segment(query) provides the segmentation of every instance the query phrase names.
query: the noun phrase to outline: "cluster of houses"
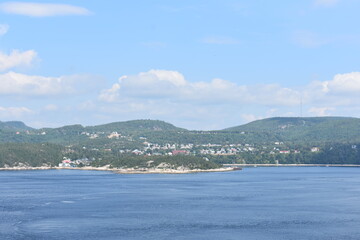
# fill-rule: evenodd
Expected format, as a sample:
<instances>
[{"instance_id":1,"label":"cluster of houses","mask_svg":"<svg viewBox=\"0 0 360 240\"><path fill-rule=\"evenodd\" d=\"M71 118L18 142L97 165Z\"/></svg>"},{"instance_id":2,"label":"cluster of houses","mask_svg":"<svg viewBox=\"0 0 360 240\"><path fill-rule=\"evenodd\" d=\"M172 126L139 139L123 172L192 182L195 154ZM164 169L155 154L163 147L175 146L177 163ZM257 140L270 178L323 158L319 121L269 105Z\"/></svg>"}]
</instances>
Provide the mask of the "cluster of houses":
<instances>
[{"instance_id":1,"label":"cluster of houses","mask_svg":"<svg viewBox=\"0 0 360 240\"><path fill-rule=\"evenodd\" d=\"M240 144L236 144L225 145L225 146L213 144L212 145L208 144L210 145L202 145L198 146L199 148L198 152L199 154L216 155L234 155L238 154L242 152L252 152L256 150L257 149L249 144L242 145Z\"/></svg>"},{"instance_id":2,"label":"cluster of houses","mask_svg":"<svg viewBox=\"0 0 360 240\"><path fill-rule=\"evenodd\" d=\"M71 167L84 166L88 166L90 165L92 160L91 160L87 158L72 160L69 158L64 157L62 161L58 166L61 167Z\"/></svg>"},{"instance_id":3,"label":"cluster of houses","mask_svg":"<svg viewBox=\"0 0 360 240\"><path fill-rule=\"evenodd\" d=\"M285 144L282 142L274 142L274 147L257 146L250 144L228 144L224 145L218 144L202 144L198 145L190 144L172 144L168 143L164 144L151 143L144 140L144 148L142 149L129 150L129 149L124 150L120 150L120 153L131 153L137 155L180 155L178 154L187 155L235 155L240 154L246 152L258 152L262 154L267 153L271 154L275 154L279 153L281 154L300 153L300 150L294 149L286 149L286 147L280 146ZM310 152L319 152L321 148L317 147L312 147ZM141 138L145 140L147 138Z\"/></svg>"},{"instance_id":4,"label":"cluster of houses","mask_svg":"<svg viewBox=\"0 0 360 240\"><path fill-rule=\"evenodd\" d=\"M100 138L105 136L106 137L110 139L115 139L126 138L128 140L132 140L132 138L127 136L124 136L119 133L115 131L110 133L100 132L95 132L89 133L91 132L81 132L81 135L85 135L86 136L90 138L88 139L95 139Z\"/></svg>"},{"instance_id":5,"label":"cluster of houses","mask_svg":"<svg viewBox=\"0 0 360 240\"><path fill-rule=\"evenodd\" d=\"M144 147L139 149L122 149L118 151L121 153L131 153L135 155L180 155L178 154L188 155L192 154L195 155L199 154L204 155L235 155L240 154L246 152L256 152L274 154L280 153L281 154L300 153L300 151L296 149L286 149L283 142L273 142L274 147L270 148L266 147L259 147L252 144L228 144L224 145L218 144L204 144L200 145L188 144L180 144L164 143L166 144L151 143L147 141L146 137L139 137L139 141L144 141L143 143ZM131 137L122 135L115 131L110 133L100 132L92 133L86 132L82 132L81 135L86 135L91 139L95 139L101 137L105 137L111 139L117 139L124 138L130 141L134 141ZM312 147L310 152L319 152L321 148L317 147ZM113 150L107 147L104 151L111 151Z\"/></svg>"},{"instance_id":6,"label":"cluster of houses","mask_svg":"<svg viewBox=\"0 0 360 240\"><path fill-rule=\"evenodd\" d=\"M117 152L121 154L146 155L150 156L163 155L173 156L178 155L236 155L244 153L271 154L281 154L300 153L300 150L294 149L290 149L282 142L274 142L272 144L265 146L250 144L192 144L191 143L185 144L166 143L162 144L149 142L146 137L139 137L138 142L142 143L143 147L133 148L121 148L117 147L117 150L107 147L103 149L93 148L89 150L109 152ZM100 132L93 133L83 132L80 134L88 136L91 140L99 137L111 139L117 139L124 138L130 141L135 141L129 136L124 136L115 131L110 133ZM80 165L87 166L95 159L89 160L88 158L73 160L65 157L58 167L75 167ZM309 150L314 153L320 151L319 147L314 146ZM86 150L86 147L82 148Z\"/></svg>"}]
</instances>

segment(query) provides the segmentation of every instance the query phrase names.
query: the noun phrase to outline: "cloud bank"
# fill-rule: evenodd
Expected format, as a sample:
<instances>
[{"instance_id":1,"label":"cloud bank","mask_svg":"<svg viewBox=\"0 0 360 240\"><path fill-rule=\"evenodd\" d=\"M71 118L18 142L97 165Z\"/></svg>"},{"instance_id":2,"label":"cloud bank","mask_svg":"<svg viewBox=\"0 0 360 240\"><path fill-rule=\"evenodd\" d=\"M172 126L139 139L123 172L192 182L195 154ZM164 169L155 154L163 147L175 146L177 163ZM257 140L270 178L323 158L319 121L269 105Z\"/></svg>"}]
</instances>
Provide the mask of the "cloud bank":
<instances>
[{"instance_id":1,"label":"cloud bank","mask_svg":"<svg viewBox=\"0 0 360 240\"><path fill-rule=\"evenodd\" d=\"M217 78L213 79L209 82L190 82L186 80L182 74L176 71L158 70L152 70L131 76L122 76L111 88L103 90L99 96L100 101L113 102L120 101L125 98L148 99L158 100L165 99L181 102L192 102L200 104L235 103L277 104L284 105L293 105L298 103L300 98L300 93L296 90L282 87L276 84L270 85L257 85L251 86L241 85L225 80Z\"/></svg>"},{"instance_id":2,"label":"cloud bank","mask_svg":"<svg viewBox=\"0 0 360 240\"><path fill-rule=\"evenodd\" d=\"M350 110L357 106L360 99L360 72L355 72L335 75L332 80L322 81L313 81L304 86L290 87L273 84L242 85L222 79L213 79L207 82L198 81L194 82L188 81L180 72L164 70L152 70L134 75L120 77L110 88L102 90L98 96L100 111L106 114L135 116L147 116L161 119L174 118L173 123L178 119L188 119L199 122L210 119L221 124L224 118L233 118L238 124L242 121L248 121L266 117L279 116L300 116L301 112L306 116L346 115L346 111L339 113L338 109Z\"/></svg>"},{"instance_id":3,"label":"cloud bank","mask_svg":"<svg viewBox=\"0 0 360 240\"><path fill-rule=\"evenodd\" d=\"M62 118L66 115L68 120L75 119L81 123L88 123L89 119L103 123L107 122L134 119L161 119L182 127L193 129L219 129L266 117L283 116L309 116L349 115L354 116L354 112L360 112L358 105L360 101L360 72L337 74L331 80L310 82L306 85L295 87L282 86L278 84L264 84L244 85L222 79L216 78L209 81L189 81L184 75L177 71L153 69L149 71L136 74L122 76L109 87L99 91L98 87L88 91L92 79L81 75L55 77L33 76L12 72L0 74L0 95L5 99L13 99L20 98L35 101L41 97L46 97L50 103L37 109L32 109L31 105L18 108L0 108L0 115L8 119L12 116L34 117L34 113ZM87 94L81 95L81 90ZM73 104L76 100L77 104Z\"/></svg>"},{"instance_id":4,"label":"cloud bank","mask_svg":"<svg viewBox=\"0 0 360 240\"><path fill-rule=\"evenodd\" d=\"M337 94L341 93L348 94L355 93L359 94L360 92L360 72L351 72L353 73L342 74L338 74L334 76L333 80L323 82L323 91L332 93Z\"/></svg>"},{"instance_id":5,"label":"cloud bank","mask_svg":"<svg viewBox=\"0 0 360 240\"><path fill-rule=\"evenodd\" d=\"M23 52L22 52L18 50L13 50L9 55L5 54L1 52L0 53L0 71L4 71L15 67L22 66L30 66L34 60L37 56L37 54L34 50L30 50Z\"/></svg>"},{"instance_id":6,"label":"cloud bank","mask_svg":"<svg viewBox=\"0 0 360 240\"><path fill-rule=\"evenodd\" d=\"M24 115L25 115L33 113L33 111L28 108L24 107L4 107L0 106L0 118L14 119L22 117Z\"/></svg>"},{"instance_id":7,"label":"cloud bank","mask_svg":"<svg viewBox=\"0 0 360 240\"><path fill-rule=\"evenodd\" d=\"M9 72L4 74L0 74L0 82L1 86L0 91L0 95L8 95L31 96L56 96L62 94L77 94L87 90L93 87L92 83L97 79L91 76L82 75L78 75L55 77L48 77L22 74L14 72Z\"/></svg>"}]
</instances>

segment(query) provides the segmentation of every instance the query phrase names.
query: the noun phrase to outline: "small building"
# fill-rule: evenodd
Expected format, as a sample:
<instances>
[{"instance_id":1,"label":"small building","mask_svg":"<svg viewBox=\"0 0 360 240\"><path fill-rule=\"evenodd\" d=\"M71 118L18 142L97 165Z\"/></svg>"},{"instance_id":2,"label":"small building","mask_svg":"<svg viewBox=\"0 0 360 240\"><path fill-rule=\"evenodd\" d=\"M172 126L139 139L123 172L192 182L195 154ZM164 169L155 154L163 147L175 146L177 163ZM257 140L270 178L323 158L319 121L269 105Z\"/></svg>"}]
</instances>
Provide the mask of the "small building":
<instances>
[{"instance_id":1,"label":"small building","mask_svg":"<svg viewBox=\"0 0 360 240\"><path fill-rule=\"evenodd\" d=\"M112 132L112 133L108 135L109 140L110 139L114 138L119 139L120 136L121 138L121 134L120 134L116 132Z\"/></svg>"},{"instance_id":2,"label":"small building","mask_svg":"<svg viewBox=\"0 0 360 240\"><path fill-rule=\"evenodd\" d=\"M279 153L284 154L289 154L291 152L288 150L282 150L280 151L279 152Z\"/></svg>"},{"instance_id":3,"label":"small building","mask_svg":"<svg viewBox=\"0 0 360 240\"><path fill-rule=\"evenodd\" d=\"M172 155L188 155L189 153L189 151L185 150L173 150L172 153Z\"/></svg>"},{"instance_id":4,"label":"small building","mask_svg":"<svg viewBox=\"0 0 360 240\"><path fill-rule=\"evenodd\" d=\"M64 159L61 163L60 162L58 166L61 167L73 167L72 162L70 159L64 157Z\"/></svg>"},{"instance_id":5,"label":"small building","mask_svg":"<svg viewBox=\"0 0 360 240\"><path fill-rule=\"evenodd\" d=\"M140 155L144 153L143 152L137 149L133 150L132 153L136 155Z\"/></svg>"},{"instance_id":6,"label":"small building","mask_svg":"<svg viewBox=\"0 0 360 240\"><path fill-rule=\"evenodd\" d=\"M318 147L312 147L311 150L311 152L319 152L320 150L320 148Z\"/></svg>"}]
</instances>

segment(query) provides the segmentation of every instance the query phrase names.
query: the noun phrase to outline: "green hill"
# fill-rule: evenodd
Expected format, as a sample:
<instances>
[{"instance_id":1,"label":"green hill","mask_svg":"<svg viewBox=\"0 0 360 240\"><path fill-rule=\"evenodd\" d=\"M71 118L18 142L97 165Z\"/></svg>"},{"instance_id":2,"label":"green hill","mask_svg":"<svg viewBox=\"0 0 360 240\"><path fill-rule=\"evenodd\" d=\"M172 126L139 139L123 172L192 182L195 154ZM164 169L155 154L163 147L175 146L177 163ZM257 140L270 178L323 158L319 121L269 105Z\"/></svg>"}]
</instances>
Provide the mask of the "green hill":
<instances>
[{"instance_id":1,"label":"green hill","mask_svg":"<svg viewBox=\"0 0 360 240\"><path fill-rule=\"evenodd\" d=\"M57 145L45 143L40 144L32 143L5 143L0 145L0 167L9 166L16 166L20 163L30 166L37 167L45 165L52 166L57 166L62 159L62 152L64 151L64 147Z\"/></svg>"},{"instance_id":2,"label":"green hill","mask_svg":"<svg viewBox=\"0 0 360 240\"><path fill-rule=\"evenodd\" d=\"M14 166L18 163L26 163L32 166L40 166L46 164L57 165L63 158L80 159L90 159L96 164L118 166L145 166L150 158L165 160L170 164L170 159L181 165L191 166L185 161L198 162L193 155L201 158L205 157L217 163L319 163L332 164L347 163L360 164L360 118L333 117L289 118L278 117L260 120L239 126L217 131L191 131L177 127L167 122L156 120L138 120L122 122L117 122L95 126L70 125L57 128L31 129L21 122L0 122L0 167L5 165ZM170 157L173 150L182 150L182 154L190 154L175 158ZM202 160L200 165L207 168L212 167Z\"/></svg>"},{"instance_id":3,"label":"green hill","mask_svg":"<svg viewBox=\"0 0 360 240\"><path fill-rule=\"evenodd\" d=\"M19 121L13 121L1 122L0 120L0 130L19 131L34 130L34 129L24 124L23 122Z\"/></svg>"},{"instance_id":4,"label":"green hill","mask_svg":"<svg viewBox=\"0 0 360 240\"><path fill-rule=\"evenodd\" d=\"M115 131L124 134L132 134L142 132L151 132L156 131L154 132L175 131L187 131L187 130L180 128L176 127L173 125L169 123L163 121L157 120L131 120L133 121L117 122L95 126L90 126L85 128L86 131L99 132L113 132Z\"/></svg>"},{"instance_id":5,"label":"green hill","mask_svg":"<svg viewBox=\"0 0 360 240\"><path fill-rule=\"evenodd\" d=\"M65 126L57 128L44 128L37 131L38 134L31 139L27 136L19 136L11 142L47 142L59 144L67 144L65 145L74 144L85 145L94 147L97 145L108 145L106 146L115 145L110 142L117 142L117 144L122 146L131 144L132 145L136 144L142 146L138 139L141 137L148 137L155 140L166 139L163 141L166 141L174 135L180 132L186 132L186 129L179 128L167 122L156 120L131 120L133 121L117 122L101 125L85 127L79 124ZM125 136L131 137L137 141L131 140L129 138L115 139L109 139L108 137L113 131ZM1 133L0 135L0 143L1 141ZM92 135L95 137L90 137Z\"/></svg>"},{"instance_id":6,"label":"green hill","mask_svg":"<svg viewBox=\"0 0 360 240\"><path fill-rule=\"evenodd\" d=\"M111 140L106 137L111 133L116 131L123 136L130 136L133 140L121 139L122 145L127 145L126 141L132 144L141 144L139 138L144 137L150 142L162 144L167 143L182 143L205 144L209 143L220 144L243 144L247 143L252 144L265 144L279 141L291 143L343 143L360 142L360 119L356 118L338 117L311 117L307 118L291 117L275 117L256 121L246 124L218 131L189 131L166 122L157 120L137 120L121 122L117 122L94 126L70 125L57 128L45 128L37 130L29 128L23 122L0 122L0 142L48 142L62 144L82 144L94 146L95 143L105 144L109 144L114 141L120 141L115 139ZM23 132L28 129L31 134L24 134L16 135L15 131ZM91 139L89 135L97 133L99 137Z\"/></svg>"},{"instance_id":7,"label":"green hill","mask_svg":"<svg viewBox=\"0 0 360 240\"><path fill-rule=\"evenodd\" d=\"M270 118L256 121L243 125L225 129L223 130L227 132L244 132L256 134L265 133L275 136L278 139L282 141L303 142L360 142L360 119L356 118L338 117L311 117L307 118L289 117L278 117L276 118Z\"/></svg>"}]
</instances>

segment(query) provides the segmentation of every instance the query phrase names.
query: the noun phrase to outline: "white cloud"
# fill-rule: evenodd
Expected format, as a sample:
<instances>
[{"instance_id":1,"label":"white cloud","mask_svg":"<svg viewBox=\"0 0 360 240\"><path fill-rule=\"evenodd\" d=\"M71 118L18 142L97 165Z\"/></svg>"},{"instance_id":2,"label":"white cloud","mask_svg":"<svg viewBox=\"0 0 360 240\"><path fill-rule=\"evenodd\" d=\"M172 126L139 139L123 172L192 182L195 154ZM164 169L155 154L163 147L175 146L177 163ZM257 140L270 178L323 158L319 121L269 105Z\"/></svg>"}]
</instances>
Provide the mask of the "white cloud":
<instances>
[{"instance_id":1,"label":"white cloud","mask_svg":"<svg viewBox=\"0 0 360 240\"><path fill-rule=\"evenodd\" d=\"M149 77L152 79L149 79L151 83L156 77L156 81L157 80L165 82L169 82L174 85L179 87L181 86L185 86L186 84L186 82L183 75L181 73L174 71L154 70L150 70L149 72L145 73L140 73L140 77L145 77L145 78Z\"/></svg>"},{"instance_id":2,"label":"white cloud","mask_svg":"<svg viewBox=\"0 0 360 240\"><path fill-rule=\"evenodd\" d=\"M241 118L246 122L251 122L257 120L263 119L266 118L270 118L278 115L278 109L268 109L265 114L266 115L257 115L249 113L247 114L241 114ZM283 116L287 116L292 115L291 113L282 113Z\"/></svg>"},{"instance_id":3,"label":"white cloud","mask_svg":"<svg viewBox=\"0 0 360 240\"><path fill-rule=\"evenodd\" d=\"M92 87L91 81L96 80L88 76L78 75L55 77L34 76L28 75L13 72L9 72L4 74L0 74L0 95L10 95L33 96L37 95L40 96L47 96L63 94L69 94L84 91Z\"/></svg>"},{"instance_id":4,"label":"white cloud","mask_svg":"<svg viewBox=\"0 0 360 240\"><path fill-rule=\"evenodd\" d=\"M6 13L22 15L34 17L46 17L53 16L74 15L88 15L92 13L88 9L81 7L65 4L40 3L28 2L6 2L1 4L0 5L0 10Z\"/></svg>"},{"instance_id":5,"label":"white cloud","mask_svg":"<svg viewBox=\"0 0 360 240\"><path fill-rule=\"evenodd\" d=\"M0 36L4 35L8 32L9 28L9 25L5 24L0 24Z\"/></svg>"},{"instance_id":6,"label":"white cloud","mask_svg":"<svg viewBox=\"0 0 360 240\"><path fill-rule=\"evenodd\" d=\"M209 44L226 45L240 44L240 41L236 39L229 37L207 37L203 39L202 38L201 42Z\"/></svg>"},{"instance_id":7,"label":"white cloud","mask_svg":"<svg viewBox=\"0 0 360 240\"><path fill-rule=\"evenodd\" d=\"M251 99L246 102L265 105L270 105L291 106L298 105L301 100L301 94L300 90L283 87L277 84L264 84L262 85L247 86L248 90L249 89L248 93Z\"/></svg>"},{"instance_id":8,"label":"white cloud","mask_svg":"<svg viewBox=\"0 0 360 240\"><path fill-rule=\"evenodd\" d=\"M333 79L334 80L323 82L323 88L325 92L338 93L356 93L360 94L360 72L351 72L353 73L339 74L335 75Z\"/></svg>"},{"instance_id":9,"label":"white cloud","mask_svg":"<svg viewBox=\"0 0 360 240\"><path fill-rule=\"evenodd\" d=\"M314 3L315 6L322 6L329 7L334 6L340 1L338 0L315 0Z\"/></svg>"},{"instance_id":10,"label":"white cloud","mask_svg":"<svg viewBox=\"0 0 360 240\"><path fill-rule=\"evenodd\" d=\"M341 101L338 97L360 97L360 72L355 72L335 75L333 79L328 81L315 81L311 82L305 86L299 86L299 88L290 88L275 84L249 85L242 85L229 81L221 79L214 79L208 82L193 82L187 81L181 73L175 71L159 70L152 70L134 75L121 77L111 88L103 90L99 96L99 99L106 102L115 102L130 99L163 100L181 102L191 102L201 104L213 103L222 104L234 103L241 104L256 104L270 106L298 106L300 102L307 103L330 100L337 98L337 102L341 102L345 103L349 101Z\"/></svg>"},{"instance_id":11,"label":"white cloud","mask_svg":"<svg viewBox=\"0 0 360 240\"><path fill-rule=\"evenodd\" d=\"M0 71L4 71L15 67L22 66L30 66L31 64L37 56L37 54L34 50L30 50L23 52L18 51L20 50L14 50L8 55L1 52L0 53Z\"/></svg>"},{"instance_id":12,"label":"white cloud","mask_svg":"<svg viewBox=\"0 0 360 240\"><path fill-rule=\"evenodd\" d=\"M165 120L183 127L195 129L219 129L266 117L285 116L312 116L345 115L360 116L354 109L358 109L360 98L360 73L348 73L335 75L331 80L314 81L302 86L292 87L283 86L278 84L244 85L234 82L218 78L207 81L189 81L180 72L164 70L149 70L151 71L125 76L120 78L98 94L97 100L89 98L83 99L83 103L72 108L82 112L84 116L89 116L102 122L119 121L123 120L147 118ZM61 111L65 110L62 106Z\"/></svg>"},{"instance_id":13,"label":"white cloud","mask_svg":"<svg viewBox=\"0 0 360 240\"><path fill-rule=\"evenodd\" d=\"M100 92L99 98L101 101L110 102L115 102L119 97L120 84L119 83L115 83L110 89L106 89Z\"/></svg>"},{"instance_id":14,"label":"white cloud","mask_svg":"<svg viewBox=\"0 0 360 240\"><path fill-rule=\"evenodd\" d=\"M330 112L329 114L328 111L332 111L336 109L332 107L313 107L309 109L309 113L311 113L315 115L316 116L330 116Z\"/></svg>"},{"instance_id":15,"label":"white cloud","mask_svg":"<svg viewBox=\"0 0 360 240\"><path fill-rule=\"evenodd\" d=\"M31 76L23 74L12 72L8 72L8 73L0 75L0 84L1 82L0 94L13 94L36 95L49 95L58 94L62 92L68 92L72 89L63 84L63 80L61 78L57 78L38 76Z\"/></svg>"},{"instance_id":16,"label":"white cloud","mask_svg":"<svg viewBox=\"0 0 360 240\"><path fill-rule=\"evenodd\" d=\"M164 99L171 101L191 102L200 104L226 104L230 103L277 105L283 105L287 106L300 104L300 93L294 89L286 88L274 84L270 85L261 85L247 86L241 85L222 79L214 79L209 82L188 82L181 73L175 71L159 70L151 70L131 76L123 76L110 88L102 91L98 98L103 101L108 102L114 102L121 101L125 99L151 99L155 100Z\"/></svg>"},{"instance_id":17,"label":"white cloud","mask_svg":"<svg viewBox=\"0 0 360 240\"><path fill-rule=\"evenodd\" d=\"M109 102L113 102L118 101L124 98L160 99L174 99L184 101L207 101L212 102L220 100L225 101L232 100L235 98L239 98L242 92L246 92L244 88L228 81L220 79L214 79L210 82L198 82L192 83L187 81L181 73L175 71L159 70L150 70L150 71L131 76L124 76L119 79L118 83L115 83L110 89L106 89L101 92L99 99Z\"/></svg>"},{"instance_id":18,"label":"white cloud","mask_svg":"<svg viewBox=\"0 0 360 240\"><path fill-rule=\"evenodd\" d=\"M25 107L1 107L0 105L0 118L15 119L23 116L24 115L33 113L33 111Z\"/></svg>"}]
</instances>

